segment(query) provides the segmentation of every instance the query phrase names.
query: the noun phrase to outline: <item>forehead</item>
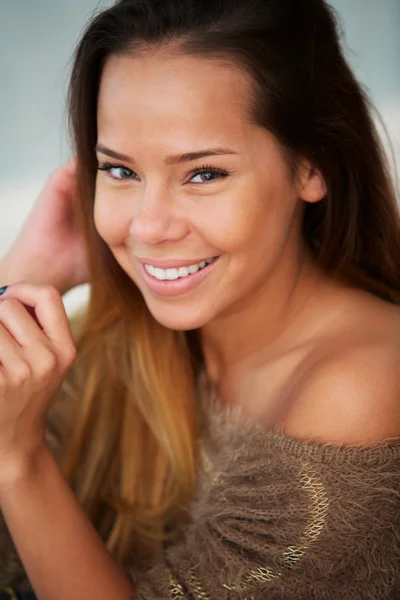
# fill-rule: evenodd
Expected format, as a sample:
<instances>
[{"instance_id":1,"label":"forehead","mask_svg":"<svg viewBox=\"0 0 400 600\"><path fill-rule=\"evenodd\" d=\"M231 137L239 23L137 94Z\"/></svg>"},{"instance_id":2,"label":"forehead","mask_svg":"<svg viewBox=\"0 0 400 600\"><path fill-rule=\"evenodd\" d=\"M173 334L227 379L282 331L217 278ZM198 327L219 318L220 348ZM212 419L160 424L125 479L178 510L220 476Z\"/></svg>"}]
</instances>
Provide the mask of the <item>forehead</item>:
<instances>
[{"instance_id":1,"label":"forehead","mask_svg":"<svg viewBox=\"0 0 400 600\"><path fill-rule=\"evenodd\" d=\"M172 134L176 136L183 135L208 136L212 135L217 142L219 136L229 136L232 141L247 134L249 123L247 108L251 92L251 79L243 70L236 66L214 59L180 55L167 57L161 54L153 53L145 55L127 55L110 57L105 65L101 81L98 104L98 122L99 132L106 135L124 131L135 132L135 136Z\"/></svg>"}]
</instances>

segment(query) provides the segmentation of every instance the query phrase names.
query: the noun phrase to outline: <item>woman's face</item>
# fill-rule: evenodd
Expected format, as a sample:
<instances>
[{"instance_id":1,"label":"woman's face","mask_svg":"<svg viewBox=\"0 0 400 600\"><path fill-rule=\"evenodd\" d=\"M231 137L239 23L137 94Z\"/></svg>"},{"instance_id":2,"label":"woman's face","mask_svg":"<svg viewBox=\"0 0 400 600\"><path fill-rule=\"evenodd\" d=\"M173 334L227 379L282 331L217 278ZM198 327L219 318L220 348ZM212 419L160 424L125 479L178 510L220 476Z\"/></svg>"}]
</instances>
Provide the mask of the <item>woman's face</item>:
<instances>
[{"instance_id":1,"label":"woman's face","mask_svg":"<svg viewBox=\"0 0 400 600\"><path fill-rule=\"evenodd\" d=\"M307 188L311 179L294 181L276 139L264 129L249 122L246 109L250 82L242 70L213 60L153 53L147 56L112 56L106 64L101 81L98 108L98 138L97 157L100 169L96 179L95 226L120 265L136 284L155 318L166 327L179 330L196 329L219 317L240 312L265 285L284 254L294 257L300 252L299 225L301 215L299 198L310 200L315 191Z\"/></svg>"}]
</instances>

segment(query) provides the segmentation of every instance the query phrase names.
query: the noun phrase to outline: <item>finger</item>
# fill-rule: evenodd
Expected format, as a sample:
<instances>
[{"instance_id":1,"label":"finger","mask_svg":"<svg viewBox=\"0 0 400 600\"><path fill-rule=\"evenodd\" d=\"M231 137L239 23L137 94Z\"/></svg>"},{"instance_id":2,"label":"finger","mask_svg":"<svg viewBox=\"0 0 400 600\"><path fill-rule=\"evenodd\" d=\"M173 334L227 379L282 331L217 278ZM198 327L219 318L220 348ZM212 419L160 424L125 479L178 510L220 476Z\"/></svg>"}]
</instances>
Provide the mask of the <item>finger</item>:
<instances>
[{"instance_id":1,"label":"finger","mask_svg":"<svg viewBox=\"0 0 400 600\"><path fill-rule=\"evenodd\" d=\"M21 370L19 366L23 365L23 350L12 335L5 326L0 323L0 356L1 372L5 369L8 373L12 373L16 370L17 372Z\"/></svg>"},{"instance_id":2,"label":"finger","mask_svg":"<svg viewBox=\"0 0 400 600\"><path fill-rule=\"evenodd\" d=\"M9 379L17 383L25 380L35 374L40 376L52 374L59 369L69 368L69 364L60 357L50 341L45 335L20 301L14 298L10 298L0 301L0 362L3 366Z\"/></svg>"},{"instance_id":3,"label":"finger","mask_svg":"<svg viewBox=\"0 0 400 600\"><path fill-rule=\"evenodd\" d=\"M28 347L22 348L15 339L13 332L1 320L0 325L0 371L2 381L5 378L14 385L20 385L39 377L42 385L48 382L49 374L52 378L60 369L62 373L65 368L69 368L68 364L65 365L59 361L56 353L45 336L41 334L41 339L37 340L32 340ZM28 314L28 319L30 319L38 332L40 331ZM0 318L3 319L5 312L0 309ZM11 302L17 303L18 301L10 299L9 303L11 307ZM21 310L27 312L20 303Z\"/></svg>"},{"instance_id":4,"label":"finger","mask_svg":"<svg viewBox=\"0 0 400 600\"><path fill-rule=\"evenodd\" d=\"M53 176L57 181L60 187L64 190L65 186L66 186L68 192L74 190L74 186L76 182L77 170L77 160L75 157L60 167L54 172Z\"/></svg>"},{"instance_id":5,"label":"finger","mask_svg":"<svg viewBox=\"0 0 400 600\"><path fill-rule=\"evenodd\" d=\"M33 309L39 324L42 328L45 335L60 349L64 349L67 354L75 348L72 337L67 317L60 293L53 286L42 286L29 283L19 283L9 286L1 298L15 298L27 306Z\"/></svg>"},{"instance_id":6,"label":"finger","mask_svg":"<svg viewBox=\"0 0 400 600\"><path fill-rule=\"evenodd\" d=\"M54 170L47 180L43 194L44 197L50 196L60 196L68 200L75 198L76 194L77 161L77 159L73 157L70 161Z\"/></svg>"},{"instance_id":7,"label":"finger","mask_svg":"<svg viewBox=\"0 0 400 600\"><path fill-rule=\"evenodd\" d=\"M29 348L39 343L43 344L49 341L38 324L29 311L34 311L30 307L26 307L18 300L14 298L0 299L0 321L21 347L25 348Z\"/></svg>"},{"instance_id":8,"label":"finger","mask_svg":"<svg viewBox=\"0 0 400 600\"><path fill-rule=\"evenodd\" d=\"M64 164L62 168L64 168L65 172L70 176L71 176L75 177L77 169L77 157L72 157L69 161Z\"/></svg>"}]
</instances>

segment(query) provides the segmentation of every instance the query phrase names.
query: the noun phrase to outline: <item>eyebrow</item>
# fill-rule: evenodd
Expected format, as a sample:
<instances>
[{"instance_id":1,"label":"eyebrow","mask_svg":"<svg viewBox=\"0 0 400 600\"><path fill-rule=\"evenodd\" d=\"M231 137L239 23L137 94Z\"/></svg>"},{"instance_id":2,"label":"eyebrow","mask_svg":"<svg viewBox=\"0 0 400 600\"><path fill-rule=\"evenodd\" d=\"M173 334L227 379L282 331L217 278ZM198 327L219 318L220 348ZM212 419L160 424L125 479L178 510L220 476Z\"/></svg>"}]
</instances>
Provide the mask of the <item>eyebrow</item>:
<instances>
[{"instance_id":1,"label":"eyebrow","mask_svg":"<svg viewBox=\"0 0 400 600\"><path fill-rule=\"evenodd\" d=\"M210 156L239 154L235 151L227 148L216 147L218 148L211 148L195 152L191 152L169 156L164 159L164 163L168 165L173 165L195 160ZM130 157L108 148L100 144L96 145L96 152L98 152L118 160L134 163L135 161Z\"/></svg>"}]
</instances>

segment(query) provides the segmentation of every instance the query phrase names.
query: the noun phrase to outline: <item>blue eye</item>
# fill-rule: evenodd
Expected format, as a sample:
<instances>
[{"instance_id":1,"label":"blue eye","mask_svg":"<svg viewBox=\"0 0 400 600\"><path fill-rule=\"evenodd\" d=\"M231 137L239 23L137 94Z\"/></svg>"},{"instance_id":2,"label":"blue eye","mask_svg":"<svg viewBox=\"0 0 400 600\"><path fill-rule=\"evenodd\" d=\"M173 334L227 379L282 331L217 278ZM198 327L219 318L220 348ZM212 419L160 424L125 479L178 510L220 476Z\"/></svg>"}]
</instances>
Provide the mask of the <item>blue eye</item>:
<instances>
[{"instance_id":1,"label":"blue eye","mask_svg":"<svg viewBox=\"0 0 400 600\"><path fill-rule=\"evenodd\" d=\"M228 177L230 173L224 169L214 167L207 165L194 169L191 173L191 178L189 182L198 185L198 184L211 183L219 179ZM116 181L123 181L135 179L136 173L130 169L121 165L106 163L103 164L97 163L97 170L107 172L108 177ZM197 177L201 177L200 181L194 181L192 180Z\"/></svg>"},{"instance_id":2,"label":"blue eye","mask_svg":"<svg viewBox=\"0 0 400 600\"><path fill-rule=\"evenodd\" d=\"M227 177L230 173L223 169L218 168L205 165L205 166L195 169L191 174L191 182L196 184L201 183L210 183L218 179ZM192 179L199 176L205 178L205 180L198 182L193 182ZM210 177L205 177L207 176L212 176Z\"/></svg>"},{"instance_id":3,"label":"blue eye","mask_svg":"<svg viewBox=\"0 0 400 600\"><path fill-rule=\"evenodd\" d=\"M99 171L103 171L107 172L109 177L117 181L121 181L131 179L135 173L131 170L121 165L114 165L107 163L102 164L98 163L97 168ZM118 173L119 171L119 176L115 174L112 174L113 171Z\"/></svg>"}]
</instances>

